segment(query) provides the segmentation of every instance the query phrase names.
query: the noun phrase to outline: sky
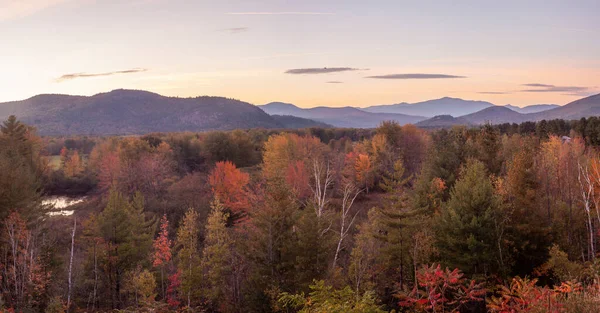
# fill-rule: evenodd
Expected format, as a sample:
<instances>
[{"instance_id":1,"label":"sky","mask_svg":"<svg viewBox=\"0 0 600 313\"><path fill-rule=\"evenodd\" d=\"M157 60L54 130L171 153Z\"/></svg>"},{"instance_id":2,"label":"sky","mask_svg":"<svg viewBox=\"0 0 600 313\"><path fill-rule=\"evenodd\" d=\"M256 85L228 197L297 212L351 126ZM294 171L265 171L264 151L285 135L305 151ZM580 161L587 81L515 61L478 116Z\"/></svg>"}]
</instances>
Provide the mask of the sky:
<instances>
[{"instance_id":1,"label":"sky","mask_svg":"<svg viewBox=\"0 0 600 313\"><path fill-rule=\"evenodd\" d=\"M0 102L25 99L43 93L89 95L121 88L146 90L169 96L187 97L205 95L230 97L257 104L279 101L293 103L301 107L328 106L364 106L429 100L445 96L521 106L544 103L563 104L600 92L600 0L553 1L521 0L430 0L413 1L395 0L290 0L286 1L214 0L0 0Z\"/></svg>"}]
</instances>

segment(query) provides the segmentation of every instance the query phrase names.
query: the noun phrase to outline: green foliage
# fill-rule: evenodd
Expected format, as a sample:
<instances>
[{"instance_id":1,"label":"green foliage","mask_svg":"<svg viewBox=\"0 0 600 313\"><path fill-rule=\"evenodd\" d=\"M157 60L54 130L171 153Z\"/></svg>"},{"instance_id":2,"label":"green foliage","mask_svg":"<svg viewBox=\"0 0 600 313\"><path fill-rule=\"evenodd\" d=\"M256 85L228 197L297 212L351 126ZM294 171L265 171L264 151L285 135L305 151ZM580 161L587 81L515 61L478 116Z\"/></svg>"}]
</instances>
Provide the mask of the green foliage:
<instances>
[{"instance_id":1,"label":"green foliage","mask_svg":"<svg viewBox=\"0 0 600 313\"><path fill-rule=\"evenodd\" d=\"M227 278L231 270L230 264L232 257L231 250L233 244L230 231L226 226L228 215L224 210L223 205L216 198L211 205L211 211L208 218L206 226L206 240L203 252L202 264L204 271L205 280L204 281L205 289L204 293L209 300L215 303L226 295L227 291Z\"/></svg>"},{"instance_id":2,"label":"green foliage","mask_svg":"<svg viewBox=\"0 0 600 313\"><path fill-rule=\"evenodd\" d=\"M351 288L347 286L341 289L336 289L331 286L327 285L322 281L316 281L310 287L311 290L308 296L301 294L297 294L281 293L278 302L279 307L283 309L299 309L298 313L385 313L377 303L377 299L375 295L372 291L367 291L358 297Z\"/></svg>"},{"instance_id":3,"label":"green foliage","mask_svg":"<svg viewBox=\"0 0 600 313\"><path fill-rule=\"evenodd\" d=\"M150 261L148 257L151 250L153 237L156 225L155 220L146 218L144 212L144 203L143 198L138 192L130 201L117 191L111 190L106 207L98 216L98 235L106 245L106 258L103 260L112 296L111 302L114 307L119 307L121 303L119 294L124 280L125 273L140 264L146 264Z\"/></svg>"},{"instance_id":4,"label":"green foliage","mask_svg":"<svg viewBox=\"0 0 600 313\"><path fill-rule=\"evenodd\" d=\"M181 283L180 292L186 297L188 306L190 306L192 295L194 299L199 297L201 289L195 287L201 285L202 275L200 264L200 253L198 248L199 234L200 229L198 212L191 207L186 213L180 226L177 231L177 237L175 243L176 249L179 249L177 253L178 264L178 268L181 273Z\"/></svg>"},{"instance_id":5,"label":"green foliage","mask_svg":"<svg viewBox=\"0 0 600 313\"><path fill-rule=\"evenodd\" d=\"M489 274L498 267L497 261L496 236L494 231L495 221L499 213L497 198L494 194L493 186L487 175L484 164L475 160L469 160L461 172L460 178L452 189L450 198L435 222L437 245L443 261L450 267L463 269L468 274Z\"/></svg>"},{"instance_id":6,"label":"green foliage","mask_svg":"<svg viewBox=\"0 0 600 313\"><path fill-rule=\"evenodd\" d=\"M15 116L11 116L0 127L0 219L6 218L11 210L16 210L29 222L40 219L47 210L41 204L41 197L43 186L43 173L46 167L44 160L40 156L41 147L40 138L36 136L34 130L17 120Z\"/></svg>"}]
</instances>

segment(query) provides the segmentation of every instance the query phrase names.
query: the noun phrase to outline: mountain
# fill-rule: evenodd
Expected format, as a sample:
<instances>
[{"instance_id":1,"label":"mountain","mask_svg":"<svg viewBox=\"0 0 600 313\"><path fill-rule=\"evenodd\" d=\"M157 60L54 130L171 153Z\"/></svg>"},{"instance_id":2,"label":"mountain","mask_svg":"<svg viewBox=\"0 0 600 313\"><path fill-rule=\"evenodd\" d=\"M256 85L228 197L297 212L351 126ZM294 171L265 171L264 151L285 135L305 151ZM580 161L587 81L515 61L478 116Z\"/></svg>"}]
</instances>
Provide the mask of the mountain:
<instances>
[{"instance_id":1,"label":"mountain","mask_svg":"<svg viewBox=\"0 0 600 313\"><path fill-rule=\"evenodd\" d=\"M532 114L528 114L528 120L538 121L544 119L548 120L555 119L563 119L570 120L579 119L583 117L597 116L600 115L600 94L597 94L571 102L571 103L552 109L545 111Z\"/></svg>"},{"instance_id":2,"label":"mountain","mask_svg":"<svg viewBox=\"0 0 600 313\"><path fill-rule=\"evenodd\" d=\"M493 124L512 123L520 123L526 121L526 115L514 111L506 107L502 106L494 106L482 110L477 112L466 115L459 117L465 120L472 124L482 124L489 123Z\"/></svg>"},{"instance_id":3,"label":"mountain","mask_svg":"<svg viewBox=\"0 0 600 313\"><path fill-rule=\"evenodd\" d=\"M334 126L324 123L309 119L297 117L289 115L271 115L271 117L275 119L283 128L295 129L302 128L308 128L315 127L326 128L330 128Z\"/></svg>"},{"instance_id":4,"label":"mountain","mask_svg":"<svg viewBox=\"0 0 600 313\"><path fill-rule=\"evenodd\" d=\"M495 105L491 103L484 101L465 100L457 98L444 97L444 98L415 103L401 103L397 104L372 106L365 108L361 108L363 111L375 113L394 113L430 117L442 115L460 116L476 112Z\"/></svg>"},{"instance_id":5,"label":"mountain","mask_svg":"<svg viewBox=\"0 0 600 313\"><path fill-rule=\"evenodd\" d=\"M446 116L433 118L419 122L416 126L429 127L446 127L454 125L469 124L483 124L488 122L493 124L508 123L521 123L527 121L535 121L559 119L570 120L575 120L583 117L600 116L600 94L598 94L571 102L563 106L559 106L543 111L532 113L520 113L513 110L508 106L495 106L486 108L477 112L454 118ZM540 105L546 108L553 105Z\"/></svg>"},{"instance_id":6,"label":"mountain","mask_svg":"<svg viewBox=\"0 0 600 313\"><path fill-rule=\"evenodd\" d=\"M278 102L274 102L268 104L257 106L270 115L289 115L318 121L332 125L336 127L361 128L375 128L384 121L392 120L402 124L413 124L425 119L423 116L414 116L402 114L376 113L366 112L357 108L349 107L336 108L328 107L320 107L305 109L300 108L291 104Z\"/></svg>"},{"instance_id":7,"label":"mountain","mask_svg":"<svg viewBox=\"0 0 600 313\"><path fill-rule=\"evenodd\" d=\"M532 113L536 113L552 109L559 107L559 105L551 104L545 104L531 105L523 107L519 107L508 104L504 106L516 112L524 114Z\"/></svg>"},{"instance_id":8,"label":"mountain","mask_svg":"<svg viewBox=\"0 0 600 313\"><path fill-rule=\"evenodd\" d=\"M434 117L420 122L415 125L422 128L445 128L450 127L456 125L472 125L469 121L460 117L454 117L450 115L439 115Z\"/></svg>"},{"instance_id":9,"label":"mountain","mask_svg":"<svg viewBox=\"0 0 600 313\"><path fill-rule=\"evenodd\" d=\"M285 128L285 121L270 116L252 104L228 98L206 96L191 98L166 97L158 94L145 91L121 89L88 97L84 96L54 95L47 94L35 96L26 100L0 103L0 119L4 120L10 115L15 115L24 122L37 127L40 133L44 135L92 134L99 135L117 134L122 135L155 132L225 130L240 128Z\"/></svg>"}]
</instances>

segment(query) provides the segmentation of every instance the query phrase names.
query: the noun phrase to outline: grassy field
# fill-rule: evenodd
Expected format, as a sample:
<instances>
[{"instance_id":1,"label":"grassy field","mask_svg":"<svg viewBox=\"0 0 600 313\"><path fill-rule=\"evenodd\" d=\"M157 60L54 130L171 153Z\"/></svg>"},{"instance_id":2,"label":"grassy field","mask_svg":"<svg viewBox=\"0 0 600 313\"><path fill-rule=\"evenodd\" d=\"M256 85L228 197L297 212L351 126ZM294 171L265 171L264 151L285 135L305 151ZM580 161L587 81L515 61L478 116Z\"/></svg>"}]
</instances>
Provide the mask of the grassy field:
<instances>
[{"instance_id":1,"label":"grassy field","mask_svg":"<svg viewBox=\"0 0 600 313\"><path fill-rule=\"evenodd\" d=\"M51 169L56 170L60 169L61 165L61 157L58 155L54 156L49 156L48 159L48 163Z\"/></svg>"}]
</instances>

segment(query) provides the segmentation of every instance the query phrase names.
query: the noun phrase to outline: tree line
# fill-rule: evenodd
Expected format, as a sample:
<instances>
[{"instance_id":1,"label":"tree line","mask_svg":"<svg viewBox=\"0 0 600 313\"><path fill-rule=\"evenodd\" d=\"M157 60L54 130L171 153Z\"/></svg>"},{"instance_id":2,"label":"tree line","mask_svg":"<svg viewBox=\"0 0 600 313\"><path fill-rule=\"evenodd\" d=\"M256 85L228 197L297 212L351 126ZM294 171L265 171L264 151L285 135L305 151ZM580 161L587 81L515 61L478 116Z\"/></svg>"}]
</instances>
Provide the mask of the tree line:
<instances>
[{"instance_id":1,"label":"tree line","mask_svg":"<svg viewBox=\"0 0 600 313\"><path fill-rule=\"evenodd\" d=\"M373 130L334 129L262 130L198 133L174 133L121 137L38 137L34 129L11 117L0 128L0 268L0 309L18 312L133 311L260 312L594 312L599 304L600 164L597 118L429 130L388 122ZM86 195L70 216L48 215L53 209L41 200L48 195Z\"/></svg>"}]
</instances>

